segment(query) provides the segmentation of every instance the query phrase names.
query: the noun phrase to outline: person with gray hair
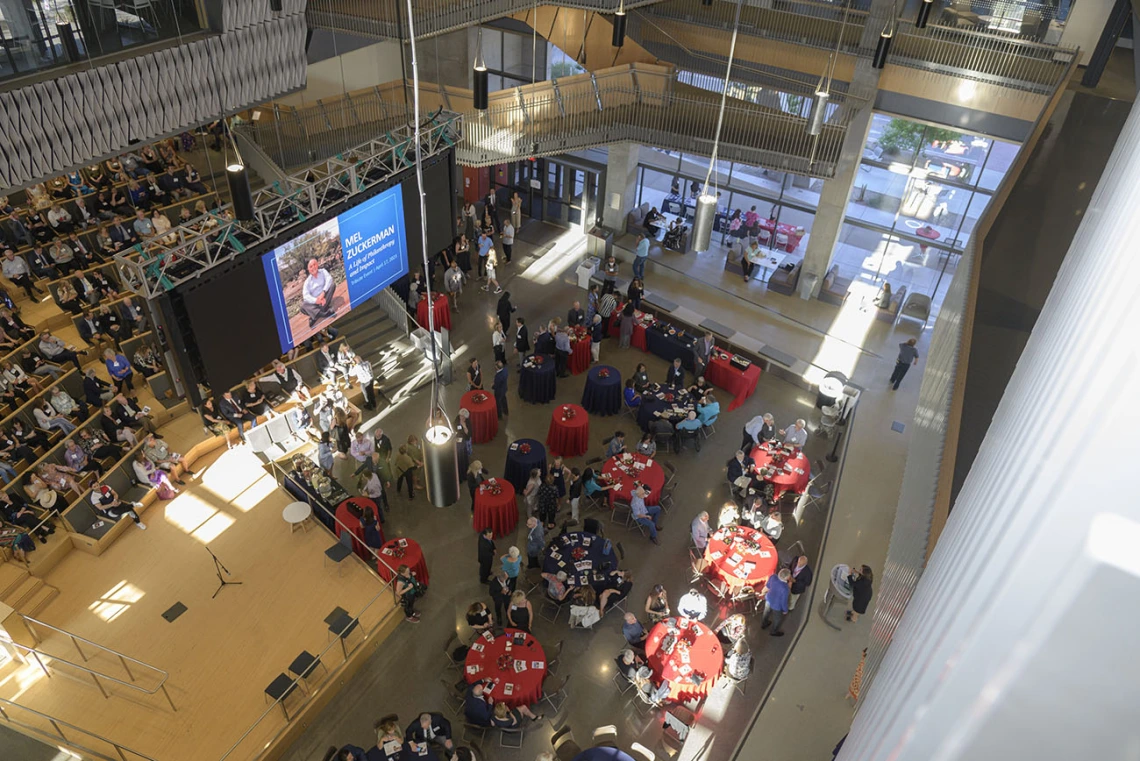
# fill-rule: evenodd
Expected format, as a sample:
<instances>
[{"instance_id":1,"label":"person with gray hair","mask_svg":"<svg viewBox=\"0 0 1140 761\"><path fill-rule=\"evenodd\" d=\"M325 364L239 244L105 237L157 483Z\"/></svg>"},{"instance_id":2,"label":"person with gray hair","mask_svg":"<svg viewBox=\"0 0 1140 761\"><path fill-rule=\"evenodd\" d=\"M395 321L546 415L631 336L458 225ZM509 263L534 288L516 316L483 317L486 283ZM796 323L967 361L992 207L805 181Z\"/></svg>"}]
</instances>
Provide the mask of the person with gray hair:
<instances>
[{"instance_id":1,"label":"person with gray hair","mask_svg":"<svg viewBox=\"0 0 1140 761\"><path fill-rule=\"evenodd\" d=\"M771 626L770 636L777 637L783 636L782 624L788 612L791 573L786 567L769 577L761 594L764 604L761 628L766 629Z\"/></svg>"},{"instance_id":2,"label":"person with gray hair","mask_svg":"<svg viewBox=\"0 0 1140 761\"><path fill-rule=\"evenodd\" d=\"M701 511L693 520L691 526L691 534L693 542L696 548L703 552L708 544L708 539L710 530L709 525L709 513L706 511Z\"/></svg>"},{"instance_id":3,"label":"person with gray hair","mask_svg":"<svg viewBox=\"0 0 1140 761\"><path fill-rule=\"evenodd\" d=\"M806 443L808 433L806 429L806 422L802 419L797 419L793 427L779 432L783 439L783 443L788 446L803 448Z\"/></svg>"},{"instance_id":4,"label":"person with gray hair","mask_svg":"<svg viewBox=\"0 0 1140 761\"><path fill-rule=\"evenodd\" d=\"M745 454L754 446L773 438L775 430L774 425L774 419L770 412L757 416L748 421L744 427L743 436L741 447Z\"/></svg>"}]
</instances>

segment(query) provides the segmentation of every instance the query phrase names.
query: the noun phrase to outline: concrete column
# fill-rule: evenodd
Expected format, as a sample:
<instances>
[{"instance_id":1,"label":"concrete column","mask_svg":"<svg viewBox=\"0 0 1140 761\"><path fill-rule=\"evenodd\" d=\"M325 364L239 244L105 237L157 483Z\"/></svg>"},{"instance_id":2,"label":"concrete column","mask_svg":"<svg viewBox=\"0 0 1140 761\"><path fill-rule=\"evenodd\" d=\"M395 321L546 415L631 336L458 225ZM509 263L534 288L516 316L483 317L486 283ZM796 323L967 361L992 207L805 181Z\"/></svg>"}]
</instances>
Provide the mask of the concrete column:
<instances>
[{"instance_id":1,"label":"concrete column","mask_svg":"<svg viewBox=\"0 0 1140 761\"><path fill-rule=\"evenodd\" d=\"M602 222L604 227L621 232L624 228L626 214L633 209L636 199L639 144L624 142L609 146L604 193L602 199Z\"/></svg>"}]
</instances>

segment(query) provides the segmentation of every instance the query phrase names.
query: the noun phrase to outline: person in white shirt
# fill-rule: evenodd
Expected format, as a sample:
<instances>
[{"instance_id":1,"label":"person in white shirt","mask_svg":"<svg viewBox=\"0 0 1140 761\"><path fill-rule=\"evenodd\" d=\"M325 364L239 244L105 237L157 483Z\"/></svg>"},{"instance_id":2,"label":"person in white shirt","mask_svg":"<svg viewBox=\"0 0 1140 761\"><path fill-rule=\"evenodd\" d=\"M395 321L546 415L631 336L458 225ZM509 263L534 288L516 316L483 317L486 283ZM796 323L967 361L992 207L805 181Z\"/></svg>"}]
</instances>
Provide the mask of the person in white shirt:
<instances>
[{"instance_id":1,"label":"person in white shirt","mask_svg":"<svg viewBox=\"0 0 1140 761\"><path fill-rule=\"evenodd\" d=\"M335 288L335 281L329 272L321 267L316 259L312 257L307 264L307 270L308 274L302 288L302 299L301 312L309 317L309 328L314 327L320 319L333 313L331 306L332 299Z\"/></svg>"},{"instance_id":2,"label":"person in white shirt","mask_svg":"<svg viewBox=\"0 0 1140 761\"><path fill-rule=\"evenodd\" d=\"M772 438L774 430L774 417L769 413L754 417L745 424L741 448L746 454L754 445L758 445Z\"/></svg>"},{"instance_id":3,"label":"person in white shirt","mask_svg":"<svg viewBox=\"0 0 1140 761\"><path fill-rule=\"evenodd\" d=\"M510 265L511 261L515 232L515 228L509 219L503 226L500 235L500 240L503 252L505 263Z\"/></svg>"},{"instance_id":4,"label":"person in white shirt","mask_svg":"<svg viewBox=\"0 0 1140 761\"><path fill-rule=\"evenodd\" d=\"M806 429L806 422L802 419L797 419L793 427L779 432L783 439L784 444L789 446L802 448L806 443L808 433Z\"/></svg>"}]
</instances>

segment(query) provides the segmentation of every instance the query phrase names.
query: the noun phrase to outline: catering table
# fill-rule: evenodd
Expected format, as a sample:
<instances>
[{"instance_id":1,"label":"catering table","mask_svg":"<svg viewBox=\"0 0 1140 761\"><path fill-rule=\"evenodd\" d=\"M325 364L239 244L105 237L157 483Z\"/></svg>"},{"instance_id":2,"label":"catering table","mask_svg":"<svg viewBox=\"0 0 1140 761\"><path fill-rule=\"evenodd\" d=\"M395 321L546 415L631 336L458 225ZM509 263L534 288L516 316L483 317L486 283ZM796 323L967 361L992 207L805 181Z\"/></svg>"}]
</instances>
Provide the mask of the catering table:
<instances>
[{"instance_id":1,"label":"catering table","mask_svg":"<svg viewBox=\"0 0 1140 761\"><path fill-rule=\"evenodd\" d=\"M685 369L692 372L695 366L695 346L697 339L695 335L690 334L680 335L682 331L672 327L668 323L657 321L654 325L646 330L647 351L671 363L675 358L680 358ZM676 332L672 335L668 334L670 329Z\"/></svg>"},{"instance_id":2,"label":"catering table","mask_svg":"<svg viewBox=\"0 0 1140 761\"><path fill-rule=\"evenodd\" d=\"M480 533L487 528L491 528L496 536L502 536L514 531L519 519L515 488L510 482L502 479L488 480L483 482L476 491L473 515L473 529Z\"/></svg>"},{"instance_id":3,"label":"catering table","mask_svg":"<svg viewBox=\"0 0 1140 761\"><path fill-rule=\"evenodd\" d=\"M787 235L787 242L783 248L788 254L796 250L804 234L800 233L798 227L782 223L777 225L773 219L761 219L757 226L770 232L769 245L774 247L776 234L781 233Z\"/></svg>"},{"instance_id":4,"label":"catering table","mask_svg":"<svg viewBox=\"0 0 1140 761\"><path fill-rule=\"evenodd\" d=\"M733 588L752 586L758 593L769 577L777 571L779 560L777 550L769 538L760 531L746 526L730 525L717 530L710 535L704 556L708 572Z\"/></svg>"},{"instance_id":5,"label":"catering table","mask_svg":"<svg viewBox=\"0 0 1140 761\"><path fill-rule=\"evenodd\" d=\"M530 470L537 468L545 475L547 469L546 450L542 443L533 439L518 439L508 447L504 469L504 478L512 484L518 492L522 492L525 488L530 476Z\"/></svg>"},{"instance_id":6,"label":"catering table","mask_svg":"<svg viewBox=\"0 0 1140 761\"><path fill-rule=\"evenodd\" d=\"M639 310L635 310L634 315L635 321L631 339L631 347L648 352L646 335L647 329L655 321L652 316ZM608 335L612 337L620 337L621 313L625 305L623 301L618 306L610 318L608 326Z\"/></svg>"},{"instance_id":7,"label":"catering table","mask_svg":"<svg viewBox=\"0 0 1140 761\"><path fill-rule=\"evenodd\" d=\"M572 532L556 536L547 549L543 561L543 573L555 574L563 570L568 574L567 585L571 587L590 585L606 581L605 571L617 568L618 560L611 543L603 538L587 532Z\"/></svg>"},{"instance_id":8,"label":"catering table","mask_svg":"<svg viewBox=\"0 0 1140 761\"><path fill-rule=\"evenodd\" d=\"M591 340L589 330L582 326L571 327L571 352L568 362L568 371L575 376L589 370L591 358L590 347Z\"/></svg>"},{"instance_id":9,"label":"catering table","mask_svg":"<svg viewBox=\"0 0 1140 761\"><path fill-rule=\"evenodd\" d=\"M445 294L437 293L433 303L433 310L434 326L437 331L444 327L451 331L451 319L449 302ZM425 293L416 304L417 323L426 330L429 326L428 317L428 303Z\"/></svg>"},{"instance_id":10,"label":"catering table","mask_svg":"<svg viewBox=\"0 0 1140 761\"><path fill-rule=\"evenodd\" d=\"M348 511L349 504L354 504L362 509L369 506L375 515L379 515L376 503L371 499L363 497L351 497L339 503L335 512L337 524L334 532L339 538L345 530L352 534L352 546L353 552L367 562L371 562L372 556L365 542L364 528L360 520ZM383 539L383 531L382 524L377 523L377 528Z\"/></svg>"},{"instance_id":11,"label":"catering table","mask_svg":"<svg viewBox=\"0 0 1140 761\"><path fill-rule=\"evenodd\" d=\"M633 453L624 455L616 455L606 460L601 473L611 483L617 483L616 487L607 491L611 506L615 500L629 502L632 494L634 481L639 481L650 491L645 499L646 506L659 505L659 499L666 480L665 471L657 461L640 454ZM632 475L626 471L627 466L635 473ZM634 463L638 463L644 467L640 468Z\"/></svg>"},{"instance_id":12,"label":"catering table","mask_svg":"<svg viewBox=\"0 0 1140 761\"><path fill-rule=\"evenodd\" d=\"M556 394L556 364L552 358L541 355L530 355L525 359L519 378L519 396L525 401L537 404L552 402Z\"/></svg>"},{"instance_id":13,"label":"catering table","mask_svg":"<svg viewBox=\"0 0 1140 761\"><path fill-rule=\"evenodd\" d=\"M690 410L695 410L696 407L687 391L680 391L657 384L653 384L645 389L641 397L641 403L637 410L637 422L643 431L648 431L655 412L661 412L672 424L685 418Z\"/></svg>"},{"instance_id":14,"label":"catering table","mask_svg":"<svg viewBox=\"0 0 1140 761\"><path fill-rule=\"evenodd\" d=\"M485 443L493 439L498 434L498 413L494 395L486 391L472 390L464 394L461 398L460 407L467 409L470 413L470 421L473 443L478 444Z\"/></svg>"},{"instance_id":15,"label":"catering table","mask_svg":"<svg viewBox=\"0 0 1140 761\"><path fill-rule=\"evenodd\" d=\"M779 473L764 479L773 484L775 491L774 496L777 500L789 489L801 495L806 489L811 477L810 462L807 456L801 451L797 449L794 456L788 458L783 469ZM774 445L769 442L765 442L759 446L753 447L748 456L753 460L758 470L771 464L778 450L782 452L782 447Z\"/></svg>"},{"instance_id":16,"label":"catering table","mask_svg":"<svg viewBox=\"0 0 1140 761\"><path fill-rule=\"evenodd\" d=\"M386 542L379 551L380 558L383 562L378 562L378 574L385 582L391 579L394 571L398 569L400 565L408 565L413 575L425 586L429 586L429 576L428 571L421 547L416 541L408 538L395 538ZM391 572L387 566L391 567Z\"/></svg>"},{"instance_id":17,"label":"catering table","mask_svg":"<svg viewBox=\"0 0 1140 761\"><path fill-rule=\"evenodd\" d=\"M734 397L732 402L728 405L727 410L731 411L740 407L754 392L761 374L761 367L753 362L746 370L742 370L733 365L731 361L732 355L717 349L713 354L705 370L705 379L711 384L728 391Z\"/></svg>"},{"instance_id":18,"label":"catering table","mask_svg":"<svg viewBox=\"0 0 1140 761\"><path fill-rule=\"evenodd\" d=\"M624 751L618 748L610 746L593 746L585 749L573 757L572 761L636 761L634 758Z\"/></svg>"},{"instance_id":19,"label":"catering table","mask_svg":"<svg viewBox=\"0 0 1140 761\"><path fill-rule=\"evenodd\" d=\"M501 702L512 708L537 703L542 697L542 686L547 670L545 652L534 636L513 628L506 628L501 636L495 637L486 631L472 643L466 656L464 674L468 684L491 679L495 683L484 690L497 702Z\"/></svg>"},{"instance_id":20,"label":"catering table","mask_svg":"<svg viewBox=\"0 0 1140 761\"><path fill-rule=\"evenodd\" d=\"M708 694L717 681L723 667L724 655L718 639L709 627L699 622L682 617L660 622L651 629L645 648L648 664L653 673L655 684L666 679L670 684L669 699L679 701L698 699ZM663 644L668 634L673 634L676 641L671 653L666 653ZM672 620L676 621L675 628L669 624Z\"/></svg>"},{"instance_id":21,"label":"catering table","mask_svg":"<svg viewBox=\"0 0 1140 761\"><path fill-rule=\"evenodd\" d=\"M620 372L614 367L606 365L598 365L588 371L582 396L582 406L591 413L607 416L621 413L622 405L622 380Z\"/></svg>"},{"instance_id":22,"label":"catering table","mask_svg":"<svg viewBox=\"0 0 1140 761\"><path fill-rule=\"evenodd\" d=\"M583 455L588 451L589 428L589 416L582 406L571 404L564 404L556 407L553 412L546 443L551 454L572 457Z\"/></svg>"}]
</instances>

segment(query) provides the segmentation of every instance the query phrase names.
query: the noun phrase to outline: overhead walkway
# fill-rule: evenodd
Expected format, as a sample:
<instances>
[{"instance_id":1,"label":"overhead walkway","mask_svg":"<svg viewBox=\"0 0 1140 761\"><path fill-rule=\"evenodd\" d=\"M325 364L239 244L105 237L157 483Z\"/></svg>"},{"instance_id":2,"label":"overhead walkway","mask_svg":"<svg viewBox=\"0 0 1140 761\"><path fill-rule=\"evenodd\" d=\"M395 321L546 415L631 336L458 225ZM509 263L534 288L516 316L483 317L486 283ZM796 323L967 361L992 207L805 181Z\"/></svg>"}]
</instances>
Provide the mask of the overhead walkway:
<instances>
[{"instance_id":1,"label":"overhead walkway","mask_svg":"<svg viewBox=\"0 0 1140 761\"><path fill-rule=\"evenodd\" d=\"M462 138L457 146L457 158L463 165L484 166L627 141L710 156L720 103L720 95L681 83L671 66L631 64L492 93L485 113L474 110L470 90L421 83L421 103L425 112L440 108L463 115ZM347 149L407 123L409 85L398 80L299 108L276 105L240 130L285 170L333 157ZM839 109L816 140L807 133L807 120L776 109L731 99L725 113L718 157L757 166L825 178L832 176L845 134L844 109Z\"/></svg>"}]
</instances>

